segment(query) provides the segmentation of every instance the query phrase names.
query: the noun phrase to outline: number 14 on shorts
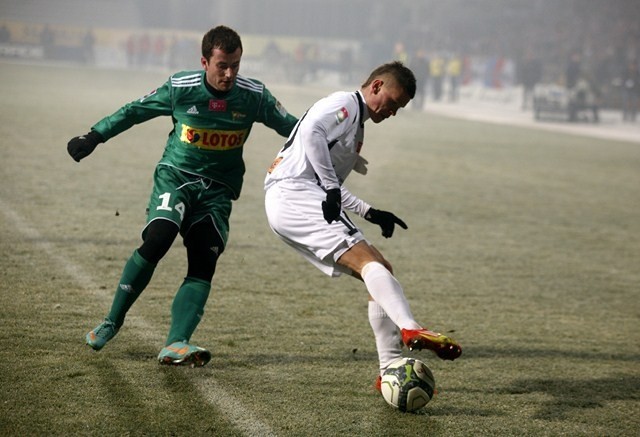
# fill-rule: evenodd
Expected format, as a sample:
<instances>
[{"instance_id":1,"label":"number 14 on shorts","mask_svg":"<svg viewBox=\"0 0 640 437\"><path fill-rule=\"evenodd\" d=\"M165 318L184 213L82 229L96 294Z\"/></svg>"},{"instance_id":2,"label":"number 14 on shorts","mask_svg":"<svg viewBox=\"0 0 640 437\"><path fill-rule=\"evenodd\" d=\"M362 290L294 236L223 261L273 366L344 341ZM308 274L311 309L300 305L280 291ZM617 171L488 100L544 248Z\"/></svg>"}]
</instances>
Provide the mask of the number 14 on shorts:
<instances>
[{"instance_id":1,"label":"number 14 on shorts","mask_svg":"<svg viewBox=\"0 0 640 437\"><path fill-rule=\"evenodd\" d=\"M164 193L158 197L163 201L159 206L157 206L156 210L171 211L174 209L179 212L181 220L184 220L185 208L184 203L181 202L175 205L173 209L169 206L170 202L171 194L169 193Z\"/></svg>"}]
</instances>

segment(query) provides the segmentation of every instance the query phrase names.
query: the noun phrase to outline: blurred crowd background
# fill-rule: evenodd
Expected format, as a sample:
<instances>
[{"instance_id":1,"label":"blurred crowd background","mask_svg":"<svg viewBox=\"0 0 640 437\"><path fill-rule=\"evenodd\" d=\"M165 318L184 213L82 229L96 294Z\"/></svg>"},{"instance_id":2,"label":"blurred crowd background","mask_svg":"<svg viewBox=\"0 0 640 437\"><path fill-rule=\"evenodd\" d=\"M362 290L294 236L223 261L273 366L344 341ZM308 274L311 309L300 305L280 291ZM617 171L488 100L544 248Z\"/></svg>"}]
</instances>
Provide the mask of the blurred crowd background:
<instances>
[{"instance_id":1,"label":"blurred crowd background","mask_svg":"<svg viewBox=\"0 0 640 437\"><path fill-rule=\"evenodd\" d=\"M601 108L634 107L634 118L640 96L640 0L376 0L207 0L1 0L0 5L0 58L86 64L98 67L177 70L200 68L200 38L210 28L219 24L230 25L242 35L245 48L242 72L265 80L281 80L298 84L312 83L357 84L372 67L392 59L402 60L413 68L420 82L416 106L420 107L426 99L456 102L462 90L482 90L484 95L498 99L511 97L515 87L521 95L523 110L528 108L534 88L541 83L570 88L580 80L588 82Z\"/></svg>"}]
</instances>

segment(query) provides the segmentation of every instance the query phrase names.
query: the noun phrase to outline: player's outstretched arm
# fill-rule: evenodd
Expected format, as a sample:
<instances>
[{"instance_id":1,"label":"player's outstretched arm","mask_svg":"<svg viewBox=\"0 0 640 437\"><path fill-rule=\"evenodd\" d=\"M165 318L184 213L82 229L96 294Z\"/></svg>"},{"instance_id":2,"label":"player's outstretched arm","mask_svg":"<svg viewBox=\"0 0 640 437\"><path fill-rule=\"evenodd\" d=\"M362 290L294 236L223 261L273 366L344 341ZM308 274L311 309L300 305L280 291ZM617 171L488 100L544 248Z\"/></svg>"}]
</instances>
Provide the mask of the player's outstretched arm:
<instances>
[{"instance_id":1,"label":"player's outstretched arm","mask_svg":"<svg viewBox=\"0 0 640 437\"><path fill-rule=\"evenodd\" d=\"M97 131L92 130L87 134L75 137L68 142L67 149L70 156L77 162L84 158L93 152L97 145L105 141L103 138Z\"/></svg>"},{"instance_id":2,"label":"player's outstretched arm","mask_svg":"<svg viewBox=\"0 0 640 437\"><path fill-rule=\"evenodd\" d=\"M390 212L370 208L367 212L364 217L369 222L376 224L380 226L382 230L382 237L389 238L393 235L395 224L397 224L404 229L408 229L407 225L399 218Z\"/></svg>"}]
</instances>

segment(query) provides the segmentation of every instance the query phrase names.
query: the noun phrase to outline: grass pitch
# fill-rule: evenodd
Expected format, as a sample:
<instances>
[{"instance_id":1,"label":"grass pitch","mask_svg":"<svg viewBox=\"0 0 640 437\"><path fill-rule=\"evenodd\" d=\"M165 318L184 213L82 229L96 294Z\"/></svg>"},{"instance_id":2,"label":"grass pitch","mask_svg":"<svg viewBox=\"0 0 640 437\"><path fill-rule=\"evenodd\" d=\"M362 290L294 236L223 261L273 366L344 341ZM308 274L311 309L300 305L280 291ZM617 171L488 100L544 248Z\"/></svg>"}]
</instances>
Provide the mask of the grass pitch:
<instances>
[{"instance_id":1,"label":"grass pitch","mask_svg":"<svg viewBox=\"0 0 640 437\"><path fill-rule=\"evenodd\" d=\"M370 161L368 176L353 175L348 182L350 190L379 208L392 210L410 226L386 241L375 226L361 221L363 230L392 263L418 320L433 329L448 332L464 345L462 358L445 363L426 352L410 354L427 361L435 376L439 394L421 414L402 414L388 407L372 388L378 359L366 314L366 291L352 278L328 279L272 236L264 218L262 178L283 139L261 126L255 127L245 151L248 170L243 195L234 205L229 246L220 261L205 316L192 341L213 350L212 362L202 369L163 368L154 361L168 330L171 300L186 271L185 252L179 240L159 266L150 285L132 309L122 330L99 354L83 345L83 336L106 315L123 265L139 241L154 167L161 155L171 121L160 118L136 127L102 145L79 165L66 154L67 140L87 131L98 119L164 82L166 74L0 64L1 123L0 198L0 435L265 435L300 436L637 435L640 424L640 146L633 144L448 119L407 111L380 125L368 125L363 155ZM291 112L298 114L329 90L269 86Z\"/></svg>"}]
</instances>

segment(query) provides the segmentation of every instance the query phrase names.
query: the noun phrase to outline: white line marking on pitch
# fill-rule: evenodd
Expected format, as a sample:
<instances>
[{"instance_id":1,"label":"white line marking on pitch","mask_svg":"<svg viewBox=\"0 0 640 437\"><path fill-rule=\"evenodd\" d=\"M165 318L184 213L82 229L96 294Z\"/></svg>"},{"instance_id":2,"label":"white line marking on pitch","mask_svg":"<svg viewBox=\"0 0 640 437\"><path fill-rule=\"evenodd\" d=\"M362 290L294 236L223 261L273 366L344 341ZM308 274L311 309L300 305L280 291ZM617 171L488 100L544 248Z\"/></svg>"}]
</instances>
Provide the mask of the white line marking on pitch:
<instances>
[{"instance_id":1,"label":"white line marking on pitch","mask_svg":"<svg viewBox=\"0 0 640 437\"><path fill-rule=\"evenodd\" d=\"M249 436L263 436L268 437L277 435L270 428L245 407L216 381L208 377L207 379L199 378L195 385L205 400L211 405L219 409L229 420L235 426L242 432ZM98 297L106 302L110 303L112 296L108 296L100 290L91 277L77 264L71 262L68 257L60 255L60 251L43 239L39 231L27 223L25 219L0 198L0 209L11 224L23 235L32 240L34 244L82 287L92 292ZM154 328L141 317L131 316L128 320L131 324L139 328L138 333L145 341L160 343L164 340L159 336L148 333L154 332Z\"/></svg>"}]
</instances>

